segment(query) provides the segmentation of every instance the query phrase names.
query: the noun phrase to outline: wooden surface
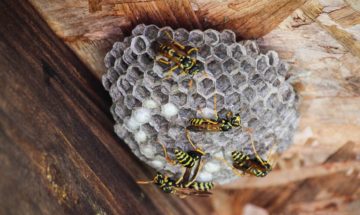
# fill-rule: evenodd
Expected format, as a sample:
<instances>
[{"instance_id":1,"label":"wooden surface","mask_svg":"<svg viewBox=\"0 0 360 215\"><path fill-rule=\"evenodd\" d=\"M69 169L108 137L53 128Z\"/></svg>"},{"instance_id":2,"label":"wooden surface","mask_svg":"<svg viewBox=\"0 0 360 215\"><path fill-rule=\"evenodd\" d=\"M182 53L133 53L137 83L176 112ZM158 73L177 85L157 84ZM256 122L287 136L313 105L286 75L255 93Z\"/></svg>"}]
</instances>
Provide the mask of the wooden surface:
<instances>
[{"instance_id":1,"label":"wooden surface","mask_svg":"<svg viewBox=\"0 0 360 215\"><path fill-rule=\"evenodd\" d=\"M113 124L109 111L110 99L100 83L85 66L54 34L39 17L28 3L18 1L0 2L0 18L1 22L0 35L0 149L0 214L197 214L188 202L165 195L151 185L142 189L135 183L136 179L148 179L153 173L146 168L131 154L129 149L113 134ZM196 198L191 204L197 204Z\"/></svg>"},{"instance_id":2,"label":"wooden surface","mask_svg":"<svg viewBox=\"0 0 360 215\"><path fill-rule=\"evenodd\" d=\"M175 28L184 28L190 30L198 28L202 29L211 28L221 30L228 27L238 33L239 38L257 38L264 35L269 32L274 28L297 8L304 4L305 0L234 0L230 1L216 0L126 0L52 0L51 2L47 0L29 0L39 13L51 27L54 31L89 67L94 72L95 76L100 77L104 70L103 61L103 57L115 41L119 40L129 33L133 27L140 23L151 24L155 24L159 26L171 26Z\"/></svg>"},{"instance_id":3,"label":"wooden surface","mask_svg":"<svg viewBox=\"0 0 360 215\"><path fill-rule=\"evenodd\" d=\"M264 1L226 0L218 1L202 0L180 1L145 1L120 4L117 0L42 0L29 0L32 6L24 1L2 0L0 4L0 117L0 171L2 175L0 181L0 203L0 214L80 214L194 214L245 215L258 214L360 214L360 60L359 47L360 35L359 21L360 6L356 0L320 1L288 1L282 0ZM244 177L233 183L216 190L211 199L178 200L162 194L154 186L138 187L133 180L150 178L152 172L136 159L113 133L111 117L109 111L110 99L100 84L99 78L103 72L103 58L113 42L128 34L132 27L142 22L190 29L212 27L218 29L229 28L237 32L239 37L260 37L259 42L263 50L275 49L282 58L291 65L292 78L300 96L300 123L293 146L280 157L276 169L264 179Z\"/></svg>"}]
</instances>

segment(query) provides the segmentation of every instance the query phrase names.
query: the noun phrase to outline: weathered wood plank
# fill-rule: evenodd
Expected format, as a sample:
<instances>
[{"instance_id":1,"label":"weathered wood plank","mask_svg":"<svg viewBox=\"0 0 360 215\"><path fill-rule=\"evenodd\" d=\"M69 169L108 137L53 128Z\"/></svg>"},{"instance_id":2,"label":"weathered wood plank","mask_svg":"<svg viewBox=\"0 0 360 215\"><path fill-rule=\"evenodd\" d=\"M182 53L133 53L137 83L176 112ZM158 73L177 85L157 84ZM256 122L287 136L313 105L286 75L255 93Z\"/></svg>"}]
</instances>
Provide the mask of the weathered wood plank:
<instances>
[{"instance_id":1,"label":"weathered wood plank","mask_svg":"<svg viewBox=\"0 0 360 215\"><path fill-rule=\"evenodd\" d=\"M241 0L218 1L208 0L129 0L125 1L117 0L54 0L50 2L46 0L30 0L30 1L48 24L90 68L98 78L104 73L103 58L113 43L128 34L134 26L141 23L150 24L155 24L159 26L171 26L175 28L185 28L189 30L196 29L213 28L221 30L227 28L234 30L242 38L257 38L264 35L273 29L297 8L304 4L305 0L274 0L270 1L266 0L255 1Z\"/></svg>"},{"instance_id":2,"label":"weathered wood plank","mask_svg":"<svg viewBox=\"0 0 360 215\"><path fill-rule=\"evenodd\" d=\"M69 214L196 214L201 208L201 204L195 209L188 203L164 194L153 186L144 187L145 193L134 180L151 178L153 173L148 170L113 133L112 120L108 111L110 100L100 83L68 48L54 34L40 18L29 4L23 1L0 2L0 39L0 98L1 160L0 169L8 172L14 175L0 178L0 193L11 192L4 185L14 183L25 186L24 191L25 196L15 195L13 199L23 201L24 206L12 208L6 195L0 195L0 210L17 214L28 209L28 213L38 214L37 212L44 214L64 213ZM28 182L26 176L11 183L13 177L31 175ZM25 170L17 169L18 164L23 163ZM31 195L34 190L39 190L39 194ZM35 206L34 201L44 205ZM49 193L44 198L43 193Z\"/></svg>"}]
</instances>

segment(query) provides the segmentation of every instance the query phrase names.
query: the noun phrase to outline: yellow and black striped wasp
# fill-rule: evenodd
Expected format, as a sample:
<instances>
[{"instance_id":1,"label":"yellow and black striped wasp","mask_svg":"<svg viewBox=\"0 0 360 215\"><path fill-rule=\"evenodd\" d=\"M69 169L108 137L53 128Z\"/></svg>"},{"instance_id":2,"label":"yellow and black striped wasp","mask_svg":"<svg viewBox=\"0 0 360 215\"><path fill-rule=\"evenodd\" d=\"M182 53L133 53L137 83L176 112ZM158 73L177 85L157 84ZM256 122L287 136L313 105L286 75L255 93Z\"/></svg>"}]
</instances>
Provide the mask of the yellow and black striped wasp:
<instances>
[{"instance_id":1,"label":"yellow and black striped wasp","mask_svg":"<svg viewBox=\"0 0 360 215\"><path fill-rule=\"evenodd\" d=\"M258 154L255 148L251 135L250 135L252 147L255 155L255 157L250 157L250 155L245 153L243 150L235 151L232 152L231 155L233 163L232 164L232 168L242 171L242 174L235 171L233 172L236 174L242 176L247 174L252 175L258 177L264 177L268 175L272 170L273 168L273 164L270 164L270 162L266 160L261 158ZM271 154L271 150L269 154Z\"/></svg>"},{"instance_id":2,"label":"yellow and black striped wasp","mask_svg":"<svg viewBox=\"0 0 360 215\"><path fill-rule=\"evenodd\" d=\"M216 95L214 98L214 107L215 119L211 119L203 117L204 118L193 118L189 120L189 124L190 124L186 129L187 131L200 132L211 132L228 131L234 127L240 127L241 125L241 119L240 114L237 114L233 115L232 111L227 112L226 117L221 119L218 115L216 108Z\"/></svg>"},{"instance_id":3,"label":"yellow and black striped wasp","mask_svg":"<svg viewBox=\"0 0 360 215\"><path fill-rule=\"evenodd\" d=\"M211 182L200 182L194 181L191 183L186 182L173 179L159 172L158 171L153 180L149 181L137 181L138 184L154 184L158 186L163 192L173 194L179 196L180 198L184 198L188 196L194 196L207 197L211 195L212 193L208 191L214 188L214 184Z\"/></svg>"},{"instance_id":4,"label":"yellow and black striped wasp","mask_svg":"<svg viewBox=\"0 0 360 215\"><path fill-rule=\"evenodd\" d=\"M162 63L166 65L170 65L172 66L169 71L165 72L167 73L165 79L170 78L174 72L178 69L182 72L178 75L189 75L193 76L202 71L203 71L203 65L194 57L192 57L193 54L198 52L198 48L183 45L175 41L169 33L166 30L164 33L169 37L170 41L158 42L157 46L156 51L160 56L160 57L157 61Z\"/></svg>"}]
</instances>

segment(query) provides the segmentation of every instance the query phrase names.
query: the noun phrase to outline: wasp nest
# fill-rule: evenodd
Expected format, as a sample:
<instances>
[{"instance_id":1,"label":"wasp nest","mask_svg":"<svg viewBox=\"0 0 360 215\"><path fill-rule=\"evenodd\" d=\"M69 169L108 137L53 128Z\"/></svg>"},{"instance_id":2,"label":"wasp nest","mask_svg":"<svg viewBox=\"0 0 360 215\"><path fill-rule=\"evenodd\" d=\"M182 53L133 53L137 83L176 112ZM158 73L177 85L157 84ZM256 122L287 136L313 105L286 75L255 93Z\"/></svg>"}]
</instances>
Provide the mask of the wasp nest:
<instances>
[{"instance_id":1,"label":"wasp nest","mask_svg":"<svg viewBox=\"0 0 360 215\"><path fill-rule=\"evenodd\" d=\"M111 112L116 122L114 127L116 134L126 142L136 156L157 170L172 175L180 174L181 170L180 166L174 166L166 162L161 144L167 148L170 157L174 159L174 148L179 147L186 151L193 149L185 137L185 129L190 118L201 117L200 113L210 118L214 118L214 98L216 97L216 107L220 117L224 117L227 111L235 113L240 113L242 126L252 128L255 146L259 154L266 159L269 150L275 144L274 151L282 151L291 144L298 119L297 106L297 97L293 88L287 80L288 66L280 61L275 51L269 51L265 54L261 53L256 42L249 40L236 42L235 35L231 30L225 30L221 32L210 29L205 31L195 30L189 32L184 29L159 28L154 25L139 25L132 31L132 35L114 44L112 50L105 56L105 65L108 71L102 76L103 85L109 92L113 102ZM234 128L226 132L204 132L191 133L191 137L194 143L208 153L204 158L204 166L199 174L198 181L212 181L222 183L229 182L237 177L226 163L215 158L225 158L231 165L231 152L235 150L242 150L253 155L249 134L240 128ZM187 75L174 75L169 79L164 79L164 74L170 67L156 61L155 41L160 41L169 34L181 44L199 48L196 59L203 64L204 70L193 77Z\"/></svg>"}]
</instances>

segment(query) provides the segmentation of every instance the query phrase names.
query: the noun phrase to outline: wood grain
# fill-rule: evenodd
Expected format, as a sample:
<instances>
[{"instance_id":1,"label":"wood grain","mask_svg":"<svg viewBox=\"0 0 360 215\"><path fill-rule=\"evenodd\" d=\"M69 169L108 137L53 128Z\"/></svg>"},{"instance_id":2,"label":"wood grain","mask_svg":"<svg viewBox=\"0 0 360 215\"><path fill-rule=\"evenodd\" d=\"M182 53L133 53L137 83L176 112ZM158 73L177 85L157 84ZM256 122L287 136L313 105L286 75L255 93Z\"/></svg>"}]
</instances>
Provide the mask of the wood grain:
<instances>
[{"instance_id":1,"label":"wood grain","mask_svg":"<svg viewBox=\"0 0 360 215\"><path fill-rule=\"evenodd\" d=\"M0 214L197 214L201 207L200 203L195 210L189 203L164 194L153 186L140 188L134 180L151 178L154 174L135 158L125 144L114 135L111 117L108 110L110 99L99 82L86 67L54 34L40 18L29 4L23 1L12 1L10 2L0 2L0 18L1 22L0 37L0 111L0 171L5 174L0 179ZM196 204L196 199L192 199L192 204Z\"/></svg>"},{"instance_id":2,"label":"wood grain","mask_svg":"<svg viewBox=\"0 0 360 215\"><path fill-rule=\"evenodd\" d=\"M220 30L227 28L231 29L237 32L239 38L257 38L262 36L269 32L274 28L297 8L304 4L305 0L274 0L270 1L266 0L255 1L241 0L218 1L208 0L129 0L125 1L119 0L54 0L50 3L46 0L29 0L32 4L58 36L85 62L98 78L104 73L103 58L114 42L128 35L134 26L142 23L149 24L155 24L159 26L170 26L176 28L185 28L186 30L212 28Z\"/></svg>"}]
</instances>

